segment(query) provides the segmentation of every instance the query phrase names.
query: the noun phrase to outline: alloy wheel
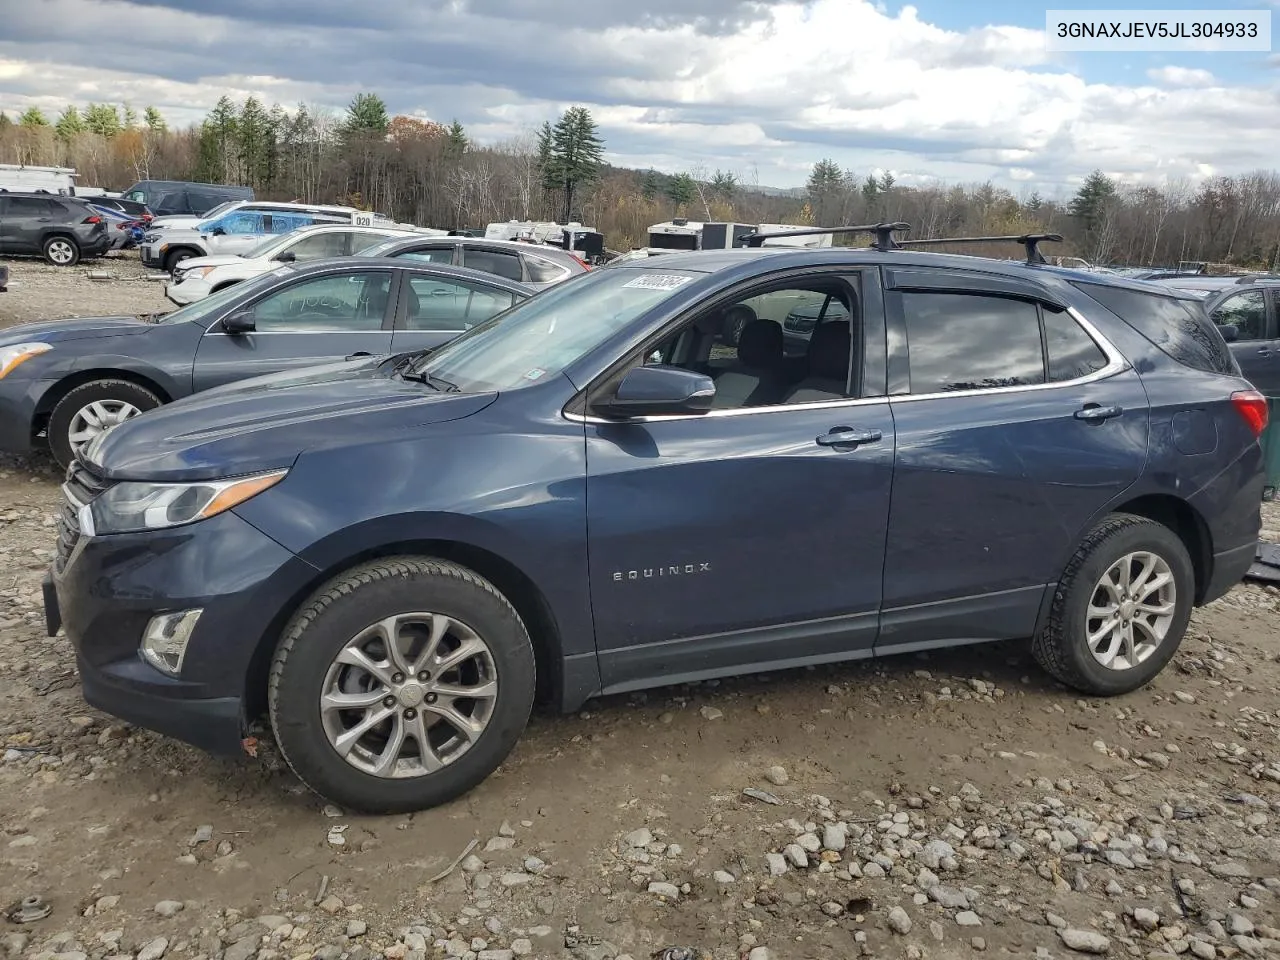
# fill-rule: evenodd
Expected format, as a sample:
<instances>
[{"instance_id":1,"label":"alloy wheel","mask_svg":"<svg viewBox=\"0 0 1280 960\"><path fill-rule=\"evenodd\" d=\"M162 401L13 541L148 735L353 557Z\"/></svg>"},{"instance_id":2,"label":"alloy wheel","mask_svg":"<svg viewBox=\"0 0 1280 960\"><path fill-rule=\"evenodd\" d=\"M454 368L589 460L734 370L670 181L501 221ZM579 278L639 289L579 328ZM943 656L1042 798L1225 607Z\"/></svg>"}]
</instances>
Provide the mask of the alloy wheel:
<instances>
[{"instance_id":1,"label":"alloy wheel","mask_svg":"<svg viewBox=\"0 0 1280 960\"><path fill-rule=\"evenodd\" d=\"M66 240L55 240L50 242L47 248L47 253L49 257L55 264L62 265L70 264L74 260L75 254L74 248Z\"/></svg>"},{"instance_id":2,"label":"alloy wheel","mask_svg":"<svg viewBox=\"0 0 1280 960\"><path fill-rule=\"evenodd\" d=\"M322 686L319 705L324 731L333 750L355 769L380 778L408 778L426 776L456 761L474 745L487 728L497 702L498 680L494 657L487 643L468 625L455 618L432 612L412 612L389 617L370 625L350 640L332 661Z\"/></svg>"},{"instance_id":3,"label":"alloy wheel","mask_svg":"<svg viewBox=\"0 0 1280 960\"><path fill-rule=\"evenodd\" d=\"M81 447L99 435L140 413L140 409L127 401L109 400L100 400L88 404L80 409L71 419L68 431L68 439L72 450L78 452Z\"/></svg>"},{"instance_id":4,"label":"alloy wheel","mask_svg":"<svg viewBox=\"0 0 1280 960\"><path fill-rule=\"evenodd\" d=\"M1086 617L1087 640L1090 653L1100 665L1112 670L1128 670L1147 660L1163 643L1174 620L1177 603L1175 579L1169 564L1159 555L1144 550L1125 555L1111 565L1097 583L1091 596Z\"/></svg>"}]
</instances>

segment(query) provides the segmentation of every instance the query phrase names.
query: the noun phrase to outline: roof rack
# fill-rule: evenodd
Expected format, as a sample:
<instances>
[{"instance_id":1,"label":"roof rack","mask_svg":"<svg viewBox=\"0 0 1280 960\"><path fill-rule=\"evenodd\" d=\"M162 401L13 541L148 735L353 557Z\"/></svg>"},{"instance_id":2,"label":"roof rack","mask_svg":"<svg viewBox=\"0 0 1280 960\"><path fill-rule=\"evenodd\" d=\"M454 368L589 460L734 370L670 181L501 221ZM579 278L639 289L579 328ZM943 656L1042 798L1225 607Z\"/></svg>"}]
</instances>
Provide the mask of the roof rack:
<instances>
[{"instance_id":1,"label":"roof rack","mask_svg":"<svg viewBox=\"0 0 1280 960\"><path fill-rule=\"evenodd\" d=\"M869 233L873 235L872 248L882 252L914 246L966 243L1016 242L1024 245L1028 264L1045 264L1046 260L1037 245L1043 242L1061 242L1064 238L1058 234L1034 234L897 240L892 234L910 230L910 224L903 222L893 222L825 228L817 228L765 233L753 233L746 238L748 247L761 247L767 239L832 234Z\"/></svg>"},{"instance_id":2,"label":"roof rack","mask_svg":"<svg viewBox=\"0 0 1280 960\"><path fill-rule=\"evenodd\" d=\"M891 236L895 231L900 232L910 230L910 225L904 222L859 225L854 225L830 228L817 228L761 233L757 232L749 235L745 238L749 247L761 247L766 240L778 238L859 233L870 233L874 235L872 247L883 252L892 249L896 249L900 244Z\"/></svg>"},{"instance_id":3,"label":"roof rack","mask_svg":"<svg viewBox=\"0 0 1280 960\"><path fill-rule=\"evenodd\" d=\"M1280 277L1273 273L1265 272L1257 272L1240 276L1235 282L1237 284L1248 284L1258 282L1280 282Z\"/></svg>"},{"instance_id":4,"label":"roof rack","mask_svg":"<svg viewBox=\"0 0 1280 960\"><path fill-rule=\"evenodd\" d=\"M1061 242L1064 238L1058 234L1027 234L1021 235L984 236L947 238L935 238L899 241L899 247L961 243L1013 242L1021 243L1026 251L1026 263L1031 264L1045 264L1046 260L1037 245L1042 242Z\"/></svg>"}]
</instances>

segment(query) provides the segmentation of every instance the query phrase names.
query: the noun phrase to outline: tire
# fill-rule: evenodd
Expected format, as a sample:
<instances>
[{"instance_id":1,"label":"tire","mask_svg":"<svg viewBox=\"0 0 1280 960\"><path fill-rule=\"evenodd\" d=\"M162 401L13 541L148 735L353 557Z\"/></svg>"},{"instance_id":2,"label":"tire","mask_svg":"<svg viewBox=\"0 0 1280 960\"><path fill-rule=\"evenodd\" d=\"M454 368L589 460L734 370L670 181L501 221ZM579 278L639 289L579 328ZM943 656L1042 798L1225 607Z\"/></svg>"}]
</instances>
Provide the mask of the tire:
<instances>
[{"instance_id":1,"label":"tire","mask_svg":"<svg viewBox=\"0 0 1280 960\"><path fill-rule=\"evenodd\" d=\"M273 657L268 684L269 716L280 751L297 776L315 793L347 809L374 814L402 813L430 808L460 797L487 778L510 753L528 723L535 691L535 659L529 635L517 612L491 583L465 567L428 557L392 557L365 563L330 580L302 605L286 627ZM390 623L401 640L405 666L423 654L424 638L443 627L439 649L476 637L487 652L467 658L459 669L407 675L396 685L379 626ZM467 700L453 711L481 724L467 747L459 727L439 718L432 707L440 679L453 688L493 686L492 697ZM359 709L322 709L322 694L373 698ZM337 658L359 644L384 679L361 667L339 663ZM427 735L431 760L428 764L413 730L416 716L418 736ZM397 729L404 736L398 753L385 749ZM356 741L345 759L335 745L345 737ZM351 732L364 721L377 721L356 739ZM395 759L380 775L375 768L388 757Z\"/></svg>"},{"instance_id":2,"label":"tire","mask_svg":"<svg viewBox=\"0 0 1280 960\"><path fill-rule=\"evenodd\" d=\"M62 267L70 267L78 263L81 257L81 252L78 244L73 238L62 235L47 237L42 246L42 252L45 260L52 265Z\"/></svg>"},{"instance_id":3,"label":"tire","mask_svg":"<svg viewBox=\"0 0 1280 960\"><path fill-rule=\"evenodd\" d=\"M187 259L190 259L198 255L195 251L187 248L182 248L169 252L165 257L163 263L163 267L166 272L172 273L177 264Z\"/></svg>"},{"instance_id":4,"label":"tire","mask_svg":"<svg viewBox=\"0 0 1280 960\"><path fill-rule=\"evenodd\" d=\"M73 459L77 448L93 437L74 439L73 433L83 434L85 428L93 429L93 420L106 422L105 430L125 420L161 405L163 401L156 393L132 382L114 379L102 379L83 384L71 390L54 407L48 422L47 434L50 450L57 463L65 470Z\"/></svg>"},{"instance_id":5,"label":"tire","mask_svg":"<svg viewBox=\"0 0 1280 960\"><path fill-rule=\"evenodd\" d=\"M1146 518L1128 514L1112 514L1100 522L1086 536L1068 564L1056 588L1047 622L1031 644L1034 657L1047 672L1067 685L1090 695L1109 696L1131 692L1150 682L1172 658L1183 638L1193 605L1195 579L1192 562L1183 541L1168 527ZM1114 585L1125 578L1119 565L1125 557L1133 558L1135 581L1151 561L1151 577L1169 577L1169 585L1150 593L1147 607L1127 608L1118 601L1123 592ZM1121 624L1119 638L1114 630L1106 632L1091 648L1089 630L1101 635L1104 626L1113 622ZM1129 648L1122 639L1126 608L1134 645ZM1089 616L1114 605L1118 616ZM1108 667L1100 659L1110 655L1116 658ZM1160 608L1161 617L1145 612ZM1146 587L1158 581L1146 578ZM1103 585L1105 575L1111 587Z\"/></svg>"}]
</instances>

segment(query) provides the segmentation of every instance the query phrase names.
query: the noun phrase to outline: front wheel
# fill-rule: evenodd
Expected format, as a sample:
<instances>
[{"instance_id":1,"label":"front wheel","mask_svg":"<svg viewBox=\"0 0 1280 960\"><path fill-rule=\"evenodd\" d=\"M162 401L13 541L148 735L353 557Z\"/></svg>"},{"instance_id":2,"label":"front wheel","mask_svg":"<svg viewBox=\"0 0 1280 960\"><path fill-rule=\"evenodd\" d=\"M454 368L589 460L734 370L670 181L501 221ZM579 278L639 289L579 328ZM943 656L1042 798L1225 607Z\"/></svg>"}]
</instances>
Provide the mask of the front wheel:
<instances>
[{"instance_id":1,"label":"front wheel","mask_svg":"<svg viewBox=\"0 0 1280 960\"><path fill-rule=\"evenodd\" d=\"M1194 575L1191 559L1181 539L1169 528L1145 517L1114 513L1091 530L1073 556L1056 588L1048 622L1033 642L1033 654L1042 667L1065 684L1089 694L1105 696L1130 692L1151 681L1173 657L1184 635L1193 603Z\"/></svg>"},{"instance_id":2,"label":"front wheel","mask_svg":"<svg viewBox=\"0 0 1280 960\"><path fill-rule=\"evenodd\" d=\"M159 406L163 401L155 393L135 383L121 380L97 380L75 387L56 404L49 418L47 433L50 450L57 463L65 470L80 449L100 434L141 413Z\"/></svg>"},{"instance_id":3,"label":"front wheel","mask_svg":"<svg viewBox=\"0 0 1280 960\"><path fill-rule=\"evenodd\" d=\"M364 564L334 578L307 601L286 628L272 661L268 689L269 715L281 753L299 778L317 794L349 809L372 813L401 813L429 808L459 797L487 778L511 751L527 723L533 704L535 674L532 644L518 613L492 584L467 568L428 557L393 557Z\"/></svg>"},{"instance_id":4,"label":"front wheel","mask_svg":"<svg viewBox=\"0 0 1280 960\"><path fill-rule=\"evenodd\" d=\"M42 246L43 255L47 262L55 266L73 266L79 261L81 254L78 244L72 238L61 236L55 236L47 239Z\"/></svg>"},{"instance_id":5,"label":"front wheel","mask_svg":"<svg viewBox=\"0 0 1280 960\"><path fill-rule=\"evenodd\" d=\"M194 251L187 249L179 249L169 253L165 258L163 262L164 270L172 274L177 265L186 260L192 258L196 255Z\"/></svg>"}]
</instances>

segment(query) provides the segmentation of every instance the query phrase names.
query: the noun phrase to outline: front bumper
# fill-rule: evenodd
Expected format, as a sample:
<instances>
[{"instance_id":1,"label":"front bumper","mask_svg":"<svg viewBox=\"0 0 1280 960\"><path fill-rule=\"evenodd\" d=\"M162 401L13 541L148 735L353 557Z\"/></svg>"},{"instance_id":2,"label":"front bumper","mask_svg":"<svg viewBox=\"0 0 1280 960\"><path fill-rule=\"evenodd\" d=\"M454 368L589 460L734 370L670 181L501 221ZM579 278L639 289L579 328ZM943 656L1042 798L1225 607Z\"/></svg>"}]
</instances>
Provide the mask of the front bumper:
<instances>
[{"instance_id":1,"label":"front bumper","mask_svg":"<svg viewBox=\"0 0 1280 960\"><path fill-rule=\"evenodd\" d=\"M317 571L230 511L196 524L162 531L79 538L64 559L56 560L45 584L46 623L52 635L60 625L75 648L85 701L111 715L217 753L239 753L246 728L246 698L260 642L269 642L278 616L311 581ZM203 612L188 644L180 677L167 676L143 660L138 652L142 634L151 618L160 613L201 607Z\"/></svg>"},{"instance_id":2,"label":"front bumper","mask_svg":"<svg viewBox=\"0 0 1280 960\"><path fill-rule=\"evenodd\" d=\"M40 400L54 382L50 380L14 379L10 376L0 380L0 451L16 454L26 454L32 450L33 424L36 410Z\"/></svg>"},{"instance_id":3,"label":"front bumper","mask_svg":"<svg viewBox=\"0 0 1280 960\"><path fill-rule=\"evenodd\" d=\"M162 268L164 255L167 245L162 242L145 242L139 247L141 263L145 266L151 268Z\"/></svg>"},{"instance_id":4,"label":"front bumper","mask_svg":"<svg viewBox=\"0 0 1280 960\"><path fill-rule=\"evenodd\" d=\"M209 286L207 282L199 278L189 277L180 281L170 281L165 286L165 296L171 301L179 306L184 306L207 297L209 293Z\"/></svg>"}]
</instances>

